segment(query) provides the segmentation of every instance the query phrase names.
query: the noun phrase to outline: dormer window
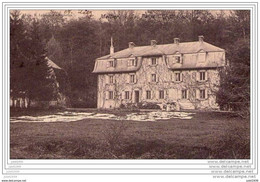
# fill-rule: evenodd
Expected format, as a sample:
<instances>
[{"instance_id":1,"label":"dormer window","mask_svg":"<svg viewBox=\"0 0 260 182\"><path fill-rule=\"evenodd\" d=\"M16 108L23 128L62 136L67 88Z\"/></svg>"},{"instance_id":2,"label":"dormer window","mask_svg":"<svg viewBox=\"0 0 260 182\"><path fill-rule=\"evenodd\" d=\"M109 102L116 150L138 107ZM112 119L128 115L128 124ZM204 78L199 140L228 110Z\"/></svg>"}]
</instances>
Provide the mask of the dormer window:
<instances>
[{"instance_id":1,"label":"dormer window","mask_svg":"<svg viewBox=\"0 0 260 182\"><path fill-rule=\"evenodd\" d=\"M129 67L133 66L137 66L137 60L135 59L132 59L128 60L128 65Z\"/></svg>"},{"instance_id":2,"label":"dormer window","mask_svg":"<svg viewBox=\"0 0 260 182\"><path fill-rule=\"evenodd\" d=\"M151 65L157 65L157 58L156 57L152 57L151 60Z\"/></svg>"},{"instance_id":3,"label":"dormer window","mask_svg":"<svg viewBox=\"0 0 260 182\"><path fill-rule=\"evenodd\" d=\"M130 76L130 83L136 83L137 81L136 76L137 75L133 74L128 75Z\"/></svg>"},{"instance_id":4,"label":"dormer window","mask_svg":"<svg viewBox=\"0 0 260 182\"><path fill-rule=\"evenodd\" d=\"M175 56L175 62L177 63L181 63L181 57L179 56Z\"/></svg>"},{"instance_id":5,"label":"dormer window","mask_svg":"<svg viewBox=\"0 0 260 182\"><path fill-rule=\"evenodd\" d=\"M116 63L116 60L109 60L108 63L108 67L115 67Z\"/></svg>"},{"instance_id":6,"label":"dormer window","mask_svg":"<svg viewBox=\"0 0 260 182\"><path fill-rule=\"evenodd\" d=\"M112 83L110 84L114 83L115 79L114 81L114 77L115 76L111 75L109 77L109 83Z\"/></svg>"}]
</instances>

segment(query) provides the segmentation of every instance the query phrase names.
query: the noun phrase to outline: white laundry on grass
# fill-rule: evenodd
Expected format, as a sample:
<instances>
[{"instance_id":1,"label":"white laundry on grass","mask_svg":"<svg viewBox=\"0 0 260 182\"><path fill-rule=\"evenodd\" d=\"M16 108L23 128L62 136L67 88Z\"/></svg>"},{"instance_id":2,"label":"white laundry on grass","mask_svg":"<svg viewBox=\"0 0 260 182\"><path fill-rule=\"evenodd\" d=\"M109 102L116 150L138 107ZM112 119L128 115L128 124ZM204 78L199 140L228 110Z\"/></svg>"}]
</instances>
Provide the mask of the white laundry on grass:
<instances>
[{"instance_id":1,"label":"white laundry on grass","mask_svg":"<svg viewBox=\"0 0 260 182\"><path fill-rule=\"evenodd\" d=\"M60 112L56 114L41 116L29 116L11 117L10 121L13 123L18 122L68 122L77 121L85 119L108 119L126 121L130 120L135 121L150 121L167 120L172 118L189 120L193 118L194 113L182 112L166 112L162 111L150 112L137 112L129 114L127 114L124 116L118 116L114 114L101 113L75 112L70 112L66 111L64 112Z\"/></svg>"}]
</instances>

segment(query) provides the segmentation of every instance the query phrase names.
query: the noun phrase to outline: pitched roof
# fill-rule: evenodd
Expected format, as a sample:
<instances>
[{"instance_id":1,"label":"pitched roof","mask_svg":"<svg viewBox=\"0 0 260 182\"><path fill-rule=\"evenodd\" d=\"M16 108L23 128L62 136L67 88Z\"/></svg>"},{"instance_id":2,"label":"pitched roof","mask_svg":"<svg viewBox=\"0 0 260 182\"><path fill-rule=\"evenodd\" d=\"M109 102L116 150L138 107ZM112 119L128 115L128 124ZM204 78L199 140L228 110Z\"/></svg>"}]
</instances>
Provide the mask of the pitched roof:
<instances>
[{"instance_id":1,"label":"pitched roof","mask_svg":"<svg viewBox=\"0 0 260 182\"><path fill-rule=\"evenodd\" d=\"M115 58L126 58L130 56L132 54L135 56L148 56L168 54L173 54L178 51L182 54L187 53L196 53L200 51L200 50L204 50L206 52L224 52L224 49L222 49L206 42L201 42L197 41L195 42L185 42L177 44L165 44L153 46L149 45L150 46L141 46L137 47L129 48L116 52L115 53L111 55L107 55L96 59L98 59L98 60L102 59Z\"/></svg>"},{"instance_id":2,"label":"pitched roof","mask_svg":"<svg viewBox=\"0 0 260 182\"><path fill-rule=\"evenodd\" d=\"M202 50L205 52L225 52L225 50L203 41L203 42L198 41L194 42L185 42L177 44L167 44L151 46L152 45L146 46L141 46L137 47L129 48L116 52L113 54L104 56L96 59L95 65L93 73L106 73L127 72L134 72L139 70L142 64L142 59L139 59L141 57L156 56L169 55L178 54L197 53ZM207 62L202 64L198 64L193 61L185 62L182 64L169 64L167 65L169 69L183 69L206 68L213 68L223 65L223 63L211 62ZM133 67L129 67L127 59L123 59L131 57L139 57L137 62L137 66ZM107 61L108 59L112 60L117 59L116 67L107 67Z\"/></svg>"}]
</instances>

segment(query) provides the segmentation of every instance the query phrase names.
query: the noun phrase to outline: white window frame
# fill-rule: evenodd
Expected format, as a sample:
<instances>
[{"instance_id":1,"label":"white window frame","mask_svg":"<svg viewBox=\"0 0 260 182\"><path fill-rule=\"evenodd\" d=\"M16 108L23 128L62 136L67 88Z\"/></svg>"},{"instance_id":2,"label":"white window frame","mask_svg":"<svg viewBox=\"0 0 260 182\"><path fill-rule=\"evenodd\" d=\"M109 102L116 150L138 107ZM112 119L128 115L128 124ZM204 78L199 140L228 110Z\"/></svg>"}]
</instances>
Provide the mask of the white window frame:
<instances>
[{"instance_id":1,"label":"white window frame","mask_svg":"<svg viewBox=\"0 0 260 182\"><path fill-rule=\"evenodd\" d=\"M134 58L130 58L128 61L128 66L131 67L136 67L137 65L137 60Z\"/></svg>"},{"instance_id":2,"label":"white window frame","mask_svg":"<svg viewBox=\"0 0 260 182\"><path fill-rule=\"evenodd\" d=\"M199 89L199 95L200 93L199 98L202 100L206 99L206 89ZM202 91L204 91L204 97L202 97Z\"/></svg>"},{"instance_id":3,"label":"white window frame","mask_svg":"<svg viewBox=\"0 0 260 182\"><path fill-rule=\"evenodd\" d=\"M181 56L177 55L179 56L174 56L175 60L175 63L182 64ZM177 58L178 58L178 59L177 60Z\"/></svg>"},{"instance_id":4,"label":"white window frame","mask_svg":"<svg viewBox=\"0 0 260 182\"><path fill-rule=\"evenodd\" d=\"M165 91L163 90L159 90L159 99L165 99ZM161 98L161 96L162 96L162 97Z\"/></svg>"},{"instance_id":5,"label":"white window frame","mask_svg":"<svg viewBox=\"0 0 260 182\"><path fill-rule=\"evenodd\" d=\"M182 90L182 99L188 99L188 93L187 89L184 89ZM186 96L184 97L183 98L184 95ZM186 94L184 94L184 93L185 93Z\"/></svg>"},{"instance_id":6,"label":"white window frame","mask_svg":"<svg viewBox=\"0 0 260 182\"><path fill-rule=\"evenodd\" d=\"M151 94L152 96L151 90L146 90L146 99L149 100L151 99Z\"/></svg>"},{"instance_id":7,"label":"white window frame","mask_svg":"<svg viewBox=\"0 0 260 182\"><path fill-rule=\"evenodd\" d=\"M157 74L153 73L152 75L151 73L151 82L157 82Z\"/></svg>"},{"instance_id":8,"label":"white window frame","mask_svg":"<svg viewBox=\"0 0 260 182\"><path fill-rule=\"evenodd\" d=\"M114 98L114 92L112 91L108 91L108 95L109 93L108 98L109 100L113 100Z\"/></svg>"},{"instance_id":9,"label":"white window frame","mask_svg":"<svg viewBox=\"0 0 260 182\"><path fill-rule=\"evenodd\" d=\"M181 73L180 72L176 72L175 75L175 82L180 82L181 80Z\"/></svg>"},{"instance_id":10,"label":"white window frame","mask_svg":"<svg viewBox=\"0 0 260 182\"><path fill-rule=\"evenodd\" d=\"M136 83L136 74L130 74L129 77L129 83L133 83L131 84Z\"/></svg>"},{"instance_id":11,"label":"white window frame","mask_svg":"<svg viewBox=\"0 0 260 182\"><path fill-rule=\"evenodd\" d=\"M123 99L129 100L130 98L130 91L125 91L125 98Z\"/></svg>"}]
</instances>

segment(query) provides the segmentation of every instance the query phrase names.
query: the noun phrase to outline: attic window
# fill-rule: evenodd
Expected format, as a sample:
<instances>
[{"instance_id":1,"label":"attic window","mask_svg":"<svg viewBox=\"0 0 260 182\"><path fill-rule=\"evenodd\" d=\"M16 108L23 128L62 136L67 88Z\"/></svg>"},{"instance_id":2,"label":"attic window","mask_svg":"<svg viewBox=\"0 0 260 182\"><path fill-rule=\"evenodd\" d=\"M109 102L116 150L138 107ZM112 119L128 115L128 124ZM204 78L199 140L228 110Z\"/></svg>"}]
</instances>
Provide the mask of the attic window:
<instances>
[{"instance_id":1,"label":"attic window","mask_svg":"<svg viewBox=\"0 0 260 182\"><path fill-rule=\"evenodd\" d=\"M130 99L130 95L129 91L125 91L125 99Z\"/></svg>"},{"instance_id":2,"label":"attic window","mask_svg":"<svg viewBox=\"0 0 260 182\"><path fill-rule=\"evenodd\" d=\"M116 63L115 65L115 60L109 60L108 63L108 67L115 67Z\"/></svg>"},{"instance_id":3,"label":"attic window","mask_svg":"<svg viewBox=\"0 0 260 182\"><path fill-rule=\"evenodd\" d=\"M113 91L109 91L109 99L114 99L114 95Z\"/></svg>"},{"instance_id":4,"label":"attic window","mask_svg":"<svg viewBox=\"0 0 260 182\"><path fill-rule=\"evenodd\" d=\"M150 75L153 76L151 78L153 79L150 81L155 82L157 81L157 75L155 74Z\"/></svg>"},{"instance_id":5,"label":"attic window","mask_svg":"<svg viewBox=\"0 0 260 182\"><path fill-rule=\"evenodd\" d=\"M175 56L175 59L176 63L181 63L181 57L179 56Z\"/></svg>"},{"instance_id":6,"label":"attic window","mask_svg":"<svg viewBox=\"0 0 260 182\"><path fill-rule=\"evenodd\" d=\"M137 66L137 60L135 59L132 59L128 60L128 66Z\"/></svg>"}]
</instances>

